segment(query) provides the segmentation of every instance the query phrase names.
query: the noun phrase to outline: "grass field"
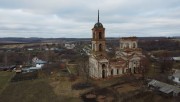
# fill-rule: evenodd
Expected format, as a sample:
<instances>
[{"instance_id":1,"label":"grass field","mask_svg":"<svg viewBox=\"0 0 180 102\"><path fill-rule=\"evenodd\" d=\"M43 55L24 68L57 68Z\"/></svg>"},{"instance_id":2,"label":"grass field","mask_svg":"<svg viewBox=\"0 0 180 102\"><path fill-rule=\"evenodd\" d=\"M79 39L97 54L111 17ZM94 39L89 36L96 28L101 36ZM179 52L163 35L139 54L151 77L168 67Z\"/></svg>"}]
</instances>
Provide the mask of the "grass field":
<instances>
[{"instance_id":1,"label":"grass field","mask_svg":"<svg viewBox=\"0 0 180 102\"><path fill-rule=\"evenodd\" d=\"M54 93L53 88L49 85L47 80L45 79L37 79L35 80L24 81L18 82L10 83L2 93L0 96L0 102L78 102L81 100L77 98L73 98L65 96L58 96Z\"/></svg>"},{"instance_id":2,"label":"grass field","mask_svg":"<svg viewBox=\"0 0 180 102\"><path fill-rule=\"evenodd\" d=\"M84 93L88 92L92 89L91 88L83 90L72 90L71 85L76 84L74 83L85 82L84 78L80 77L78 77L75 81L71 81L70 82L69 77L59 77L55 78L54 76L52 77L43 77L38 79L32 80L27 80L16 82L11 82L9 81L13 75L15 73L9 72L0 72L0 87L1 91L0 98L0 102L82 102L81 98L79 97ZM130 78L126 77L117 78L119 77L105 80L93 80L89 79L89 82L91 82L100 88L112 88L112 90L117 91L119 94L127 92L134 90L136 90L139 84L136 82L133 83L137 83L137 85L133 84L129 84L129 83L121 85L116 85L116 83L120 83L125 81L122 80L127 80ZM162 97L154 97L157 95L153 95L149 94L151 95L145 96L142 95L142 101L141 98L136 98L136 97L126 101L129 102L134 102L132 101L139 102L145 102L147 98L148 100L152 98L153 101L158 100L162 101Z\"/></svg>"},{"instance_id":3,"label":"grass field","mask_svg":"<svg viewBox=\"0 0 180 102\"><path fill-rule=\"evenodd\" d=\"M49 78L43 78L32 80L27 80L16 82L10 82L11 77L15 74L12 72L0 72L0 102L81 102L81 99L78 97L70 97L73 95L63 94L56 94L60 92L56 92L59 91L65 90L65 94L68 89L70 91L67 93L70 93L71 86L70 82L65 81L61 80L57 82L62 84L58 84L60 89L56 91L57 88L52 87L52 83Z\"/></svg>"},{"instance_id":4,"label":"grass field","mask_svg":"<svg viewBox=\"0 0 180 102\"><path fill-rule=\"evenodd\" d=\"M158 67L153 64L151 64L148 69L148 72L144 75L147 77L153 77L156 76L154 75L158 73L155 72L155 67Z\"/></svg>"},{"instance_id":5,"label":"grass field","mask_svg":"<svg viewBox=\"0 0 180 102\"><path fill-rule=\"evenodd\" d=\"M0 71L0 94L1 96L1 92L8 86L10 80L15 73L13 72Z\"/></svg>"}]
</instances>

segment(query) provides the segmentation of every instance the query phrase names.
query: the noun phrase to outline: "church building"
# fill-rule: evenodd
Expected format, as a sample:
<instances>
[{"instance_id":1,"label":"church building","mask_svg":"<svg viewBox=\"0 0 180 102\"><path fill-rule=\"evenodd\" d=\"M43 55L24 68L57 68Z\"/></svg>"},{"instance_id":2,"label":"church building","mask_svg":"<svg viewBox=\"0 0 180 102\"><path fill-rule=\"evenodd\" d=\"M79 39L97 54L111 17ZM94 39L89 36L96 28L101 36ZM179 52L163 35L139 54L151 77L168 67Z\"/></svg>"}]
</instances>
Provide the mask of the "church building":
<instances>
[{"instance_id":1,"label":"church building","mask_svg":"<svg viewBox=\"0 0 180 102\"><path fill-rule=\"evenodd\" d=\"M127 73L136 73L140 72L138 70L140 66L140 63L141 57L144 57L144 55L142 55L142 52L140 48L138 48L137 39L136 37L132 37L122 38L120 40L120 46L118 51L116 51L116 58L114 59L109 59L106 52L106 46L105 29L102 23L100 23L99 18L99 9L98 12L98 18L97 22L92 29L92 38L91 42L92 46L91 53L89 57L89 76L96 79L99 79L111 77L120 76Z\"/></svg>"}]
</instances>

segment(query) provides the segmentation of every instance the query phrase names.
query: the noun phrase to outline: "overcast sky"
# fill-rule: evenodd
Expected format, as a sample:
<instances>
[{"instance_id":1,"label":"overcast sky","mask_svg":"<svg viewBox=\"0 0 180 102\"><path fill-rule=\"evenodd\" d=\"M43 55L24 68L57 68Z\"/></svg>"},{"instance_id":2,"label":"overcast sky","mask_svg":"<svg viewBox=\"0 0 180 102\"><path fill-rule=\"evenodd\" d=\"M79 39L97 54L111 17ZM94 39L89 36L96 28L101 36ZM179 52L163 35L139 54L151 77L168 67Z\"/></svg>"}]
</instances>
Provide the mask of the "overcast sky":
<instances>
[{"instance_id":1,"label":"overcast sky","mask_svg":"<svg viewBox=\"0 0 180 102\"><path fill-rule=\"evenodd\" d=\"M97 21L97 14L98 8L100 11L100 21L106 29L106 37L114 37L137 36L180 36L180 0L0 0L0 37L33 37L54 38L63 37L70 38L68 37L82 38L91 37L91 30Z\"/></svg>"}]
</instances>

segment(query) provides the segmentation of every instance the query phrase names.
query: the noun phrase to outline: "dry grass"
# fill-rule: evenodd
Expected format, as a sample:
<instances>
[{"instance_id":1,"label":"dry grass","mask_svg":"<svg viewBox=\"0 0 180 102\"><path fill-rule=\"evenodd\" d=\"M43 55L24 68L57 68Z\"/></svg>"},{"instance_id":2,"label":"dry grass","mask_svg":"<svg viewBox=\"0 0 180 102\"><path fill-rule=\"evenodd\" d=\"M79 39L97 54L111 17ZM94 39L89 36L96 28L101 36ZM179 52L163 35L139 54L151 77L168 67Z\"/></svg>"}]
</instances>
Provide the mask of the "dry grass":
<instances>
[{"instance_id":1,"label":"dry grass","mask_svg":"<svg viewBox=\"0 0 180 102\"><path fill-rule=\"evenodd\" d=\"M48 102L54 100L52 101L56 102L59 100L55 97L57 97L53 92L51 89L51 88L45 80L41 80L37 79L38 80L22 81L23 82L10 83L2 93L0 97L1 101L4 102Z\"/></svg>"},{"instance_id":2,"label":"dry grass","mask_svg":"<svg viewBox=\"0 0 180 102\"><path fill-rule=\"evenodd\" d=\"M179 69L180 71L180 62L177 62L173 64L173 68L175 69Z\"/></svg>"},{"instance_id":3,"label":"dry grass","mask_svg":"<svg viewBox=\"0 0 180 102\"><path fill-rule=\"evenodd\" d=\"M75 81L72 82L68 80L70 79L66 77L62 77L58 80L50 80L50 84L53 88L54 91L56 95L60 96L62 96L60 95L69 97L74 98L79 98L81 94L82 94L90 90L92 89L90 88L82 90L72 90L71 86L74 84L81 82L83 82L83 79L81 78L79 78Z\"/></svg>"},{"instance_id":4,"label":"dry grass","mask_svg":"<svg viewBox=\"0 0 180 102\"><path fill-rule=\"evenodd\" d=\"M57 83L56 82L52 83L48 80L52 80L51 79L43 78L41 79L32 80L17 82L9 83L7 87L5 88L0 96L0 102L81 102L81 99L78 97L72 97L72 94L68 95L70 92L70 86L69 82L64 81L62 80ZM63 92L68 94L57 94L59 90L60 92L65 91ZM58 87L54 88L53 85L61 85ZM65 83L63 84L57 84L59 83ZM52 86L50 85L51 83L52 85Z\"/></svg>"},{"instance_id":5,"label":"dry grass","mask_svg":"<svg viewBox=\"0 0 180 102\"><path fill-rule=\"evenodd\" d=\"M14 72L0 71L0 95L2 91L6 88L9 83L9 82L15 73Z\"/></svg>"},{"instance_id":6,"label":"dry grass","mask_svg":"<svg viewBox=\"0 0 180 102\"><path fill-rule=\"evenodd\" d=\"M71 74L77 75L77 65L68 65L68 69L70 70Z\"/></svg>"},{"instance_id":7,"label":"dry grass","mask_svg":"<svg viewBox=\"0 0 180 102\"><path fill-rule=\"evenodd\" d=\"M89 81L94 84L101 88L104 88L112 85L117 83L124 80L120 80L122 79L119 77L113 77L115 78L103 79L97 79L99 80L90 79Z\"/></svg>"},{"instance_id":8,"label":"dry grass","mask_svg":"<svg viewBox=\"0 0 180 102\"><path fill-rule=\"evenodd\" d=\"M131 84L124 84L120 85L115 87L115 88L118 92L119 93L126 93L132 91L134 91L140 88L138 85L138 87Z\"/></svg>"}]
</instances>

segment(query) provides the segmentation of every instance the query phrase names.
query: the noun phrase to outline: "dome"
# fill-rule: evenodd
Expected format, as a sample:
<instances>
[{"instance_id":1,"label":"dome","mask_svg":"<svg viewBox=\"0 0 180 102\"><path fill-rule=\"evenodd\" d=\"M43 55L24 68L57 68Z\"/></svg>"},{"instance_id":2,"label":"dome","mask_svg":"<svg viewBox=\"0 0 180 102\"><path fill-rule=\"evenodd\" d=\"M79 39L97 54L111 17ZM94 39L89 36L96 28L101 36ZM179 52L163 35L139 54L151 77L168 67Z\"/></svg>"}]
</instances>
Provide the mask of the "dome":
<instances>
[{"instance_id":1,"label":"dome","mask_svg":"<svg viewBox=\"0 0 180 102\"><path fill-rule=\"evenodd\" d=\"M102 23L98 22L94 25L94 28L103 28L103 27Z\"/></svg>"}]
</instances>

